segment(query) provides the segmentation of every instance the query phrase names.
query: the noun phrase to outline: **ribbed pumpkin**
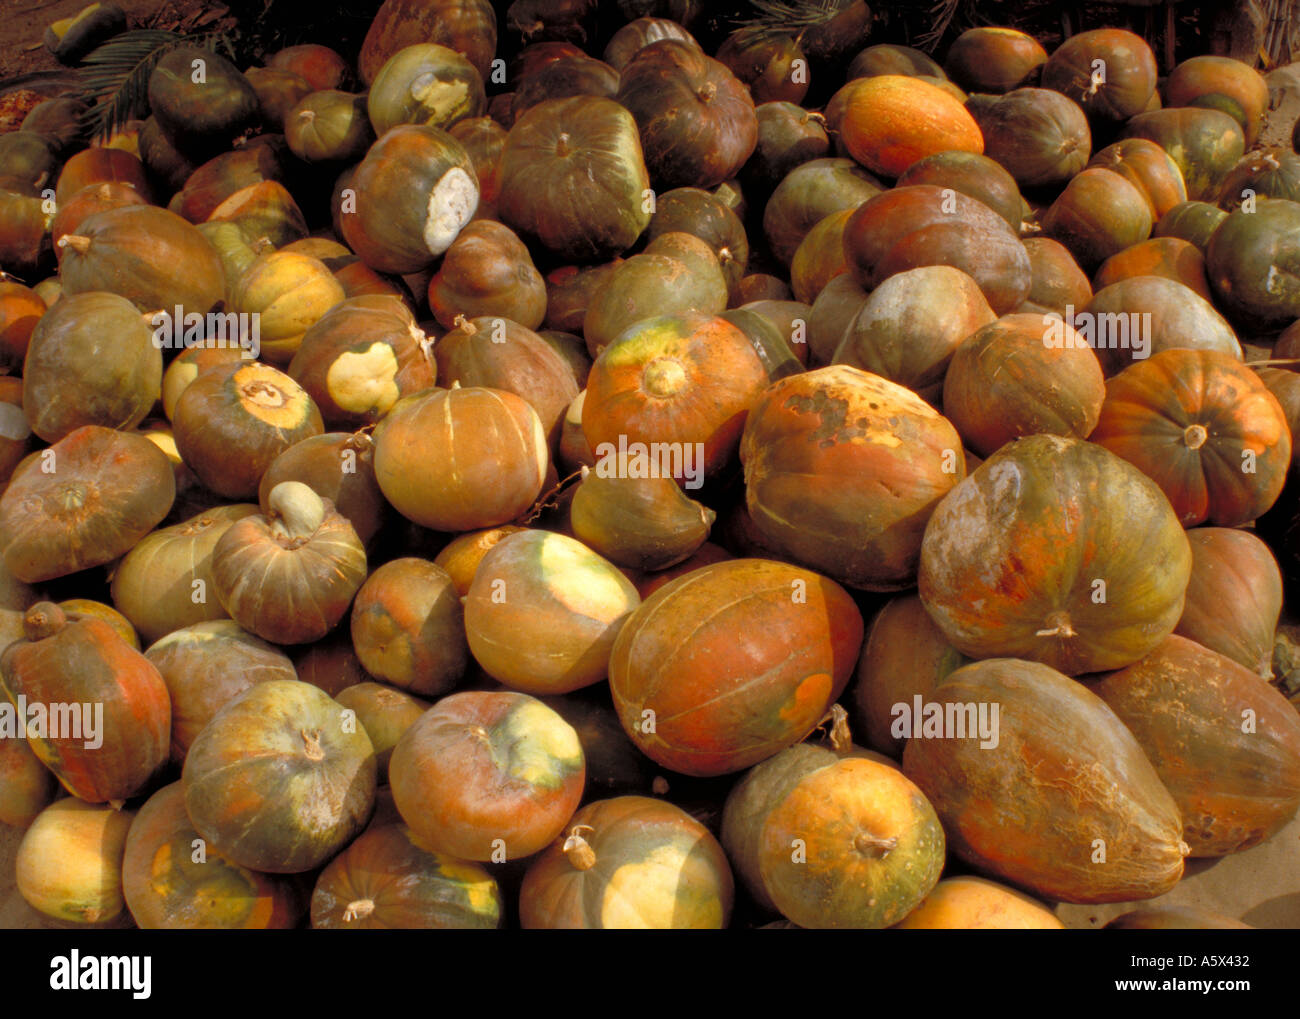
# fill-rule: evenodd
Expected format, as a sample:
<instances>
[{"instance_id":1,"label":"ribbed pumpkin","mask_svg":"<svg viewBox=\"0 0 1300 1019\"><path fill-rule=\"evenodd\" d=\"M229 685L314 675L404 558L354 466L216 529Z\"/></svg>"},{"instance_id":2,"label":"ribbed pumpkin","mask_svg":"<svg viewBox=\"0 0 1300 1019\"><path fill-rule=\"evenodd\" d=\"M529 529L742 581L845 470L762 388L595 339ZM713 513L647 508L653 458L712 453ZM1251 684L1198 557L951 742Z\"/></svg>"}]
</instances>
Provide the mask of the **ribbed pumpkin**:
<instances>
[{"instance_id":1,"label":"ribbed pumpkin","mask_svg":"<svg viewBox=\"0 0 1300 1019\"><path fill-rule=\"evenodd\" d=\"M1073 177L1042 218L1043 234L1058 241L1069 249L1082 268L1090 271L1112 255L1149 238L1154 220L1147 194L1123 176L1102 166L1085 169Z\"/></svg>"},{"instance_id":2,"label":"ribbed pumpkin","mask_svg":"<svg viewBox=\"0 0 1300 1019\"><path fill-rule=\"evenodd\" d=\"M713 194L701 188L677 188L656 197L654 213L646 234L652 240L660 235L675 232L687 232L703 240L713 249L733 297L746 270L749 258L749 245L744 226L735 212Z\"/></svg>"},{"instance_id":3,"label":"ribbed pumpkin","mask_svg":"<svg viewBox=\"0 0 1300 1019\"><path fill-rule=\"evenodd\" d=\"M941 880L920 905L895 927L900 930L941 929L1063 929L1064 925L1048 908L1027 896L1001 884L974 876L959 876Z\"/></svg>"},{"instance_id":4,"label":"ribbed pumpkin","mask_svg":"<svg viewBox=\"0 0 1300 1019\"><path fill-rule=\"evenodd\" d=\"M1226 212L1215 205L1202 201L1187 201L1171 208L1157 223L1153 233L1156 238L1171 237L1183 239L1193 244L1204 253L1215 230L1226 216Z\"/></svg>"},{"instance_id":5,"label":"ribbed pumpkin","mask_svg":"<svg viewBox=\"0 0 1300 1019\"><path fill-rule=\"evenodd\" d=\"M926 715L933 735L910 739L903 755L903 771L927 795L942 822L950 850L966 862L1052 900L1091 903L1150 898L1168 891L1181 879L1186 852L1178 807L1132 734L1106 703L1082 686L1043 664L997 658L962 667L931 693ZM996 738L982 739L971 715L983 711L989 720L997 709ZM964 733L955 727L965 719Z\"/></svg>"},{"instance_id":6,"label":"ribbed pumpkin","mask_svg":"<svg viewBox=\"0 0 1300 1019\"><path fill-rule=\"evenodd\" d=\"M944 62L944 70L955 82L971 92L1002 94L1029 84L1038 77L1049 55L1032 36L1011 28L979 26L965 30L951 43Z\"/></svg>"},{"instance_id":7,"label":"ribbed pumpkin","mask_svg":"<svg viewBox=\"0 0 1300 1019\"><path fill-rule=\"evenodd\" d=\"M923 76L944 77L944 71L928 54L913 47L890 43L883 43L865 47L849 64L847 74L849 79L891 75L917 77Z\"/></svg>"},{"instance_id":8,"label":"ribbed pumpkin","mask_svg":"<svg viewBox=\"0 0 1300 1019\"><path fill-rule=\"evenodd\" d=\"M1248 669L1185 638L1173 634L1137 664L1111 674L1092 687L1131 730L1175 800L1183 818L1184 836L1193 856L1217 856L1250 848L1278 832L1300 808L1300 719L1281 693Z\"/></svg>"},{"instance_id":9,"label":"ribbed pumpkin","mask_svg":"<svg viewBox=\"0 0 1300 1019\"><path fill-rule=\"evenodd\" d=\"M372 746L363 728L343 726L344 709L323 691L305 682L276 680L256 684L223 707L197 737L186 758L182 778L186 811L199 835L241 866L272 873L299 873L314 869L332 857L364 827L375 804L376 764Z\"/></svg>"},{"instance_id":10,"label":"ribbed pumpkin","mask_svg":"<svg viewBox=\"0 0 1300 1019\"><path fill-rule=\"evenodd\" d=\"M707 828L676 805L642 796L624 796L593 802L574 815L566 829L568 836L558 840L530 866L521 889L520 922L525 929L721 929L727 926L734 899L734 883L726 855Z\"/></svg>"},{"instance_id":11,"label":"ribbed pumpkin","mask_svg":"<svg viewBox=\"0 0 1300 1019\"><path fill-rule=\"evenodd\" d=\"M544 101L581 95L590 95L613 99L619 87L619 72L604 62L585 55L560 57L530 71L518 80L510 104L510 116L516 120L531 108Z\"/></svg>"},{"instance_id":12,"label":"ribbed pumpkin","mask_svg":"<svg viewBox=\"0 0 1300 1019\"><path fill-rule=\"evenodd\" d=\"M898 590L914 583L924 526L933 508L964 475L960 437L950 423L910 391L879 377L847 366L836 366L789 377L769 387L750 413L741 447L748 511L762 540L777 551L844 584L871 590Z\"/></svg>"},{"instance_id":13,"label":"ribbed pumpkin","mask_svg":"<svg viewBox=\"0 0 1300 1019\"><path fill-rule=\"evenodd\" d=\"M1157 485L1130 464L1095 443L1040 434L1008 443L959 484L934 510L922 544L919 578L920 597L949 642L963 653L975 657L1010 656L1042 662L1071 675L1127 666L1147 653L1174 629L1180 616L1191 567L1191 551L1176 515ZM1151 562L1163 564L1158 574L1150 573Z\"/></svg>"},{"instance_id":14,"label":"ribbed pumpkin","mask_svg":"<svg viewBox=\"0 0 1300 1019\"><path fill-rule=\"evenodd\" d=\"M56 920L73 924L116 926L125 909L121 880L125 840L134 816L133 812L85 803L75 798L65 798L50 805L35 818L17 847L14 878L18 892L31 907Z\"/></svg>"},{"instance_id":15,"label":"ribbed pumpkin","mask_svg":"<svg viewBox=\"0 0 1300 1019\"><path fill-rule=\"evenodd\" d=\"M74 614L69 616L51 602L38 602L24 616L24 638L9 645L0 659L0 689L14 705L26 703L26 734L29 747L72 794L90 803L122 801L141 791L167 759L170 730L170 707L167 690L157 670L141 653L127 644L107 622Z\"/></svg>"},{"instance_id":16,"label":"ribbed pumpkin","mask_svg":"<svg viewBox=\"0 0 1300 1019\"><path fill-rule=\"evenodd\" d=\"M258 500L264 512L269 508L269 493L282 481L302 481L323 497L331 500L339 512L351 522L363 544L370 545L392 513L379 488L374 474L372 437L364 431L355 433L328 433L307 438L291 446L274 459L263 475L258 490Z\"/></svg>"},{"instance_id":17,"label":"ribbed pumpkin","mask_svg":"<svg viewBox=\"0 0 1300 1019\"><path fill-rule=\"evenodd\" d=\"M1253 146L1261 130L1265 114L1269 108L1269 89L1264 77L1252 66L1240 60L1220 55L1199 55L1180 62L1171 72L1164 88L1167 105L1173 107L1191 106L1217 110L1229 114L1242 125L1246 146Z\"/></svg>"},{"instance_id":18,"label":"ribbed pumpkin","mask_svg":"<svg viewBox=\"0 0 1300 1019\"><path fill-rule=\"evenodd\" d=\"M215 52L192 46L181 46L166 52L156 64L148 79L149 108L160 126L179 149L190 155L203 155L222 150L257 119L259 108L257 94L247 79L229 60Z\"/></svg>"},{"instance_id":19,"label":"ribbed pumpkin","mask_svg":"<svg viewBox=\"0 0 1300 1019\"><path fill-rule=\"evenodd\" d=\"M1140 113L1130 119L1121 133L1124 138L1145 138L1157 143L1169 153L1181 170L1190 200L1217 201L1223 180L1242 157L1245 145L1244 136L1240 124L1230 116L1217 110L1180 107Z\"/></svg>"},{"instance_id":20,"label":"ribbed pumpkin","mask_svg":"<svg viewBox=\"0 0 1300 1019\"><path fill-rule=\"evenodd\" d=\"M345 161L363 156L375 139L366 107L366 97L332 89L309 93L297 102L286 115L284 129L286 142L294 155L309 163Z\"/></svg>"},{"instance_id":21,"label":"ribbed pumpkin","mask_svg":"<svg viewBox=\"0 0 1300 1019\"><path fill-rule=\"evenodd\" d=\"M207 223L229 223L235 225L250 244L257 246L264 239L274 246L284 246L307 237L308 231L304 214L293 196L279 181L265 180L240 189L224 200L213 212Z\"/></svg>"},{"instance_id":22,"label":"ribbed pumpkin","mask_svg":"<svg viewBox=\"0 0 1300 1019\"><path fill-rule=\"evenodd\" d=\"M1156 482L1168 498L1182 525L1190 527L1207 521L1224 527L1249 523L1268 509L1280 494L1291 459L1291 433L1281 406L1258 377L1234 358L1216 351L1166 350L1133 365L1111 379L1092 440L1131 462Z\"/></svg>"},{"instance_id":23,"label":"ribbed pumpkin","mask_svg":"<svg viewBox=\"0 0 1300 1019\"><path fill-rule=\"evenodd\" d=\"M849 158L826 158L813 160L794 168L776 188L764 208L762 217L763 233L773 254L782 264L789 266L802 240L813 226L832 213L847 208L854 208L885 190L881 183Z\"/></svg>"},{"instance_id":24,"label":"ribbed pumpkin","mask_svg":"<svg viewBox=\"0 0 1300 1019\"><path fill-rule=\"evenodd\" d=\"M1272 147L1248 153L1226 177L1219 196L1219 205L1227 211L1234 211L1249 199L1272 198L1294 201L1300 200L1300 155L1284 147Z\"/></svg>"},{"instance_id":25,"label":"ribbed pumpkin","mask_svg":"<svg viewBox=\"0 0 1300 1019\"><path fill-rule=\"evenodd\" d=\"M410 829L401 823L371 826L321 872L311 898L312 929L341 930L391 929L494 929L501 925L503 908L502 895L495 879L481 866L428 850L419 845Z\"/></svg>"},{"instance_id":26,"label":"ribbed pumpkin","mask_svg":"<svg viewBox=\"0 0 1300 1019\"><path fill-rule=\"evenodd\" d=\"M974 95L966 105L984 136L984 154L1002 165L1021 187L1047 187L1065 183L1086 164L1091 153L1092 137L1085 114L1075 102L1050 89L1027 87L1013 90L1004 95Z\"/></svg>"},{"instance_id":27,"label":"ribbed pumpkin","mask_svg":"<svg viewBox=\"0 0 1300 1019\"><path fill-rule=\"evenodd\" d=\"M445 129L459 120L482 115L487 105L482 76L467 59L456 51L435 43L421 43L400 49L388 59L373 78L368 93L367 106L370 120L376 135L381 136L391 128L404 124L420 124Z\"/></svg>"},{"instance_id":28,"label":"ribbed pumpkin","mask_svg":"<svg viewBox=\"0 0 1300 1019\"><path fill-rule=\"evenodd\" d=\"M1300 203L1278 198L1260 202L1255 212L1239 210L1230 214L1215 231L1206 251L1207 270L1212 288L1226 314L1248 327L1267 332L1279 329L1300 318L1300 284L1297 280L1297 268L1300 264Z\"/></svg>"},{"instance_id":29,"label":"ribbed pumpkin","mask_svg":"<svg viewBox=\"0 0 1300 1019\"><path fill-rule=\"evenodd\" d=\"M73 156L65 163L60 171L55 189L55 199L58 204L63 204L84 188L94 184L113 182L121 182L133 187L148 201L151 195L145 169L138 156L123 150L104 148L87 148Z\"/></svg>"},{"instance_id":30,"label":"ribbed pumpkin","mask_svg":"<svg viewBox=\"0 0 1300 1019\"><path fill-rule=\"evenodd\" d=\"M1129 31L1108 28L1077 33L1064 41L1051 55L1043 67L1042 80L1044 87L1059 91L1080 104L1092 119L1101 122L1121 122L1145 110L1156 88L1157 68L1153 51L1143 38Z\"/></svg>"},{"instance_id":31,"label":"ribbed pumpkin","mask_svg":"<svg viewBox=\"0 0 1300 1019\"><path fill-rule=\"evenodd\" d=\"M1204 258L1200 250L1189 242L1173 237L1154 237L1130 247L1110 257L1098 269L1093 280L1095 289L1100 290L1116 282L1133 277L1153 275L1175 280L1192 290L1205 301L1212 301L1212 296L1206 276Z\"/></svg>"},{"instance_id":32,"label":"ribbed pumpkin","mask_svg":"<svg viewBox=\"0 0 1300 1019\"><path fill-rule=\"evenodd\" d=\"M852 82L847 88L844 111L839 127L840 135L849 154L871 172L896 178L918 160L944 151L955 150L984 153L984 140L979 127L960 102L938 87L905 75L887 74Z\"/></svg>"},{"instance_id":33,"label":"ribbed pumpkin","mask_svg":"<svg viewBox=\"0 0 1300 1019\"><path fill-rule=\"evenodd\" d=\"M1015 179L998 163L987 155L956 150L937 153L916 161L898 179L898 186L925 184L948 187L981 201L1002 216L1014 230L1019 230L1024 217L1023 211L1024 205Z\"/></svg>"},{"instance_id":34,"label":"ribbed pumpkin","mask_svg":"<svg viewBox=\"0 0 1300 1019\"><path fill-rule=\"evenodd\" d=\"M556 713L536 699L520 693L464 692L444 697L404 734L392 754L389 772L396 807L422 847L465 860L504 862L538 853L561 832L581 799L585 777L585 759L575 731Z\"/></svg>"},{"instance_id":35,"label":"ribbed pumpkin","mask_svg":"<svg viewBox=\"0 0 1300 1019\"><path fill-rule=\"evenodd\" d=\"M622 725L642 752L661 765L689 775L712 776L741 770L806 737L845 687L862 641L862 616L844 588L808 570L768 560L736 559L707 566L668 583L640 605L620 631L609 665L610 686ZM738 644L736 632L751 634L752 638Z\"/></svg>"},{"instance_id":36,"label":"ribbed pumpkin","mask_svg":"<svg viewBox=\"0 0 1300 1019\"><path fill-rule=\"evenodd\" d=\"M765 191L775 186L795 167L809 161L827 156L830 151L830 142L823 117L791 102L776 101L762 103L755 108L758 121L758 143L754 154L744 170L745 176Z\"/></svg>"},{"instance_id":37,"label":"ribbed pumpkin","mask_svg":"<svg viewBox=\"0 0 1300 1019\"><path fill-rule=\"evenodd\" d=\"M271 251L257 258L230 287L230 304L235 311L257 317L261 358L281 366L289 363L301 344L306 331L329 310L345 299L342 287L333 274L320 260L304 254L281 251Z\"/></svg>"},{"instance_id":38,"label":"ribbed pumpkin","mask_svg":"<svg viewBox=\"0 0 1300 1019\"><path fill-rule=\"evenodd\" d=\"M122 868L122 893L136 925L142 929L286 929L295 927L304 910L303 895L290 881L238 865L213 846L205 845L187 816L182 782L177 781L160 789L139 809L127 833Z\"/></svg>"},{"instance_id":39,"label":"ribbed pumpkin","mask_svg":"<svg viewBox=\"0 0 1300 1019\"><path fill-rule=\"evenodd\" d=\"M370 25L361 48L358 67L363 82L370 83L386 60L403 47L417 43L430 42L439 43L467 56L484 78L488 79L497 43L497 23L493 5L487 0L385 0Z\"/></svg>"},{"instance_id":40,"label":"ribbed pumpkin","mask_svg":"<svg viewBox=\"0 0 1300 1019\"><path fill-rule=\"evenodd\" d=\"M85 219L97 213L128 205L147 205L146 199L134 188L127 184L112 182L89 185L59 205L58 210L50 223L50 236L57 259L61 260L65 249L57 244L64 235L76 233Z\"/></svg>"},{"instance_id":41,"label":"ribbed pumpkin","mask_svg":"<svg viewBox=\"0 0 1300 1019\"><path fill-rule=\"evenodd\" d=\"M1118 173L1137 187L1147 198L1154 222L1159 220L1168 210L1187 200L1186 186L1179 166L1161 146L1145 138L1128 138L1110 145L1097 152L1088 163L1088 167L1102 167Z\"/></svg>"}]
</instances>

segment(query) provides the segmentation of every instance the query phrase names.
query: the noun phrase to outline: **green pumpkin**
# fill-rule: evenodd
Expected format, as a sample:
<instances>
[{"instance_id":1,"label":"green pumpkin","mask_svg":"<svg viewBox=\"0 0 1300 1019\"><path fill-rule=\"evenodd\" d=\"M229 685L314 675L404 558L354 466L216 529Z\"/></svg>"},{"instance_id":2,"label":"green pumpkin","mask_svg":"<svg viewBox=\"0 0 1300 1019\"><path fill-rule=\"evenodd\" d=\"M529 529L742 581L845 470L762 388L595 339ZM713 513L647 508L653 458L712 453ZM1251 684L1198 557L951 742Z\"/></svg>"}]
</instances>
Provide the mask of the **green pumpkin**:
<instances>
[{"instance_id":1,"label":"green pumpkin","mask_svg":"<svg viewBox=\"0 0 1300 1019\"><path fill-rule=\"evenodd\" d=\"M486 111L487 104L482 77L470 62L458 52L441 45L428 43L406 47L398 51L383 65L370 87L367 105L370 120L376 134L381 136L389 129L400 124L422 124L445 129L460 120L481 115Z\"/></svg>"},{"instance_id":2,"label":"green pumpkin","mask_svg":"<svg viewBox=\"0 0 1300 1019\"><path fill-rule=\"evenodd\" d=\"M149 77L148 96L151 109L158 124L177 147L188 155L219 152L229 147L232 139L255 123L260 113L260 103L252 84L230 61L214 52L190 46L182 46L167 52L160 60Z\"/></svg>"}]
</instances>

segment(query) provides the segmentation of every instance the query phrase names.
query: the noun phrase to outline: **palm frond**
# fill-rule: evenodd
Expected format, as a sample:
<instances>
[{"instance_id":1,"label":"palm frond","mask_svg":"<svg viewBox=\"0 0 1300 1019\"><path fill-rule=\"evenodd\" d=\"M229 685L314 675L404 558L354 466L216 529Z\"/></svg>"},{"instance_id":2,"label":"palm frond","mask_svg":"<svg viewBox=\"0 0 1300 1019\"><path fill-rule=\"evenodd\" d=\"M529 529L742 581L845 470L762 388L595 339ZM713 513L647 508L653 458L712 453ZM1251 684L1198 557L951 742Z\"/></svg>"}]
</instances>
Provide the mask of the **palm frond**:
<instances>
[{"instance_id":1,"label":"palm frond","mask_svg":"<svg viewBox=\"0 0 1300 1019\"><path fill-rule=\"evenodd\" d=\"M943 37L953 20L962 6L961 0L940 0L931 7L932 26L930 30L917 38L917 47L931 53Z\"/></svg>"},{"instance_id":2,"label":"palm frond","mask_svg":"<svg viewBox=\"0 0 1300 1019\"><path fill-rule=\"evenodd\" d=\"M828 22L848 6L851 0L750 0L750 5L756 12L755 17L739 20L736 34L738 43L745 46L765 41L776 36L797 36L811 28Z\"/></svg>"}]
</instances>

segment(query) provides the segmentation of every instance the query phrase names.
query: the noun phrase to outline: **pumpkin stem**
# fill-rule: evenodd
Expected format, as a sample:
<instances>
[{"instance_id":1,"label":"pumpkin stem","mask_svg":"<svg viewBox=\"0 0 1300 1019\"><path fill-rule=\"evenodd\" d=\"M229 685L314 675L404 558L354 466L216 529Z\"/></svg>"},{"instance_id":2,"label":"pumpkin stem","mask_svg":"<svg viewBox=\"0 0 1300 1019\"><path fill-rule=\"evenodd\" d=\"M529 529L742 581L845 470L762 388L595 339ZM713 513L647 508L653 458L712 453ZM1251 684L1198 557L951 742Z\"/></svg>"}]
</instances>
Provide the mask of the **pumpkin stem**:
<instances>
[{"instance_id":1,"label":"pumpkin stem","mask_svg":"<svg viewBox=\"0 0 1300 1019\"><path fill-rule=\"evenodd\" d=\"M651 790L653 794L661 796L666 795L669 790L669 784L663 776L657 775L652 781Z\"/></svg>"},{"instance_id":2,"label":"pumpkin stem","mask_svg":"<svg viewBox=\"0 0 1300 1019\"><path fill-rule=\"evenodd\" d=\"M321 746L319 730L300 730L304 745L304 753L308 760L317 761L324 759L325 754Z\"/></svg>"},{"instance_id":3,"label":"pumpkin stem","mask_svg":"<svg viewBox=\"0 0 1300 1019\"><path fill-rule=\"evenodd\" d=\"M1063 611L1058 611L1050 614L1044 622L1049 626L1036 632L1035 636L1044 637L1058 636L1065 638L1073 637L1077 635L1071 624L1068 614Z\"/></svg>"},{"instance_id":4,"label":"pumpkin stem","mask_svg":"<svg viewBox=\"0 0 1300 1019\"><path fill-rule=\"evenodd\" d=\"M708 81L697 91L697 95L700 100L705 103L711 102L714 98L716 94L716 86L713 82Z\"/></svg>"},{"instance_id":5,"label":"pumpkin stem","mask_svg":"<svg viewBox=\"0 0 1300 1019\"><path fill-rule=\"evenodd\" d=\"M1208 438L1208 433L1205 427L1200 424L1192 424L1185 429L1183 437L1186 445L1189 449L1195 450L1201 448Z\"/></svg>"},{"instance_id":6,"label":"pumpkin stem","mask_svg":"<svg viewBox=\"0 0 1300 1019\"><path fill-rule=\"evenodd\" d=\"M670 398L683 388L687 381L686 371L678 361L668 358L656 358L648 363L643 372L643 388L649 395L659 398Z\"/></svg>"},{"instance_id":7,"label":"pumpkin stem","mask_svg":"<svg viewBox=\"0 0 1300 1019\"><path fill-rule=\"evenodd\" d=\"M453 329L458 329L464 332L468 336L474 336L478 331L477 327L463 314L457 314L453 320Z\"/></svg>"},{"instance_id":8,"label":"pumpkin stem","mask_svg":"<svg viewBox=\"0 0 1300 1019\"><path fill-rule=\"evenodd\" d=\"M342 918L344 922L350 923L367 917L375 911L375 905L373 899L362 899L350 902L345 909Z\"/></svg>"},{"instance_id":9,"label":"pumpkin stem","mask_svg":"<svg viewBox=\"0 0 1300 1019\"><path fill-rule=\"evenodd\" d=\"M320 527L324 521L326 509L322 498L307 485L296 481L285 481L275 486L269 495L268 502L272 531L280 539L297 540L298 545L310 538Z\"/></svg>"},{"instance_id":10,"label":"pumpkin stem","mask_svg":"<svg viewBox=\"0 0 1300 1019\"><path fill-rule=\"evenodd\" d=\"M566 132L561 132L557 138L555 148L555 154L558 156L564 156L570 153L570 135Z\"/></svg>"},{"instance_id":11,"label":"pumpkin stem","mask_svg":"<svg viewBox=\"0 0 1300 1019\"><path fill-rule=\"evenodd\" d=\"M718 260L720 265L725 265L735 260L735 257L729 247L724 246L717 253Z\"/></svg>"},{"instance_id":12,"label":"pumpkin stem","mask_svg":"<svg viewBox=\"0 0 1300 1019\"><path fill-rule=\"evenodd\" d=\"M59 239L58 244L59 248L71 248L79 254L85 254L88 250L91 244L90 238L81 235L67 234Z\"/></svg>"},{"instance_id":13,"label":"pumpkin stem","mask_svg":"<svg viewBox=\"0 0 1300 1019\"><path fill-rule=\"evenodd\" d=\"M1179 840L1179 851L1181 856L1185 858L1190 856L1190 847L1185 841Z\"/></svg>"},{"instance_id":14,"label":"pumpkin stem","mask_svg":"<svg viewBox=\"0 0 1300 1019\"><path fill-rule=\"evenodd\" d=\"M67 622L65 614L61 608L53 602L43 601L35 604L29 608L24 618L24 635L27 641L34 642L47 638L60 631Z\"/></svg>"},{"instance_id":15,"label":"pumpkin stem","mask_svg":"<svg viewBox=\"0 0 1300 1019\"><path fill-rule=\"evenodd\" d=\"M865 855L877 857L885 857L898 846L898 837L883 838L866 832L860 832L855 836L853 844L856 851Z\"/></svg>"},{"instance_id":16,"label":"pumpkin stem","mask_svg":"<svg viewBox=\"0 0 1300 1019\"><path fill-rule=\"evenodd\" d=\"M299 116L299 120L305 123L309 124L315 119L316 115L315 110L307 109L300 112Z\"/></svg>"},{"instance_id":17,"label":"pumpkin stem","mask_svg":"<svg viewBox=\"0 0 1300 1019\"><path fill-rule=\"evenodd\" d=\"M851 731L848 722L847 712L839 703L832 705L827 715L823 717L819 725L823 725L829 721L830 725L829 740L833 751L840 757L844 757L851 753L853 747Z\"/></svg>"},{"instance_id":18,"label":"pumpkin stem","mask_svg":"<svg viewBox=\"0 0 1300 1019\"><path fill-rule=\"evenodd\" d=\"M582 871L588 870L596 864L596 855L590 845L583 836L584 832L590 833L594 831L590 825L577 825L572 828L561 849L570 863L576 869Z\"/></svg>"},{"instance_id":19,"label":"pumpkin stem","mask_svg":"<svg viewBox=\"0 0 1300 1019\"><path fill-rule=\"evenodd\" d=\"M114 799L107 802L114 811L119 812L124 809L126 800L121 799Z\"/></svg>"}]
</instances>

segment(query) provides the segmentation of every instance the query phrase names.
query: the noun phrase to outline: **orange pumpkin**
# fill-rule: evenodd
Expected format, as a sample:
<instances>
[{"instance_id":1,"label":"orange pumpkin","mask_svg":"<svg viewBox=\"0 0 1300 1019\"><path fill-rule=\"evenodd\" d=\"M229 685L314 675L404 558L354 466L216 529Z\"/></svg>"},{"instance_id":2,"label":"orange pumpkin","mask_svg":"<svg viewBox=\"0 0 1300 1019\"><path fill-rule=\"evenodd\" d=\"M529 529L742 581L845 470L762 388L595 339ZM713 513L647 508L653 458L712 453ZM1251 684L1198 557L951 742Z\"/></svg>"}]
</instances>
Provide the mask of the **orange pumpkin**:
<instances>
[{"instance_id":1,"label":"orange pumpkin","mask_svg":"<svg viewBox=\"0 0 1300 1019\"><path fill-rule=\"evenodd\" d=\"M941 88L905 75L887 74L853 81L847 86L846 103L839 129L848 153L871 172L896 178L918 160L940 152L954 150L983 153L984 141L978 125L958 100Z\"/></svg>"}]
</instances>

